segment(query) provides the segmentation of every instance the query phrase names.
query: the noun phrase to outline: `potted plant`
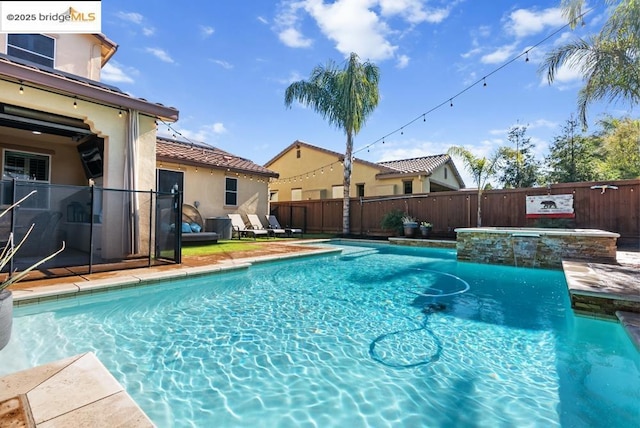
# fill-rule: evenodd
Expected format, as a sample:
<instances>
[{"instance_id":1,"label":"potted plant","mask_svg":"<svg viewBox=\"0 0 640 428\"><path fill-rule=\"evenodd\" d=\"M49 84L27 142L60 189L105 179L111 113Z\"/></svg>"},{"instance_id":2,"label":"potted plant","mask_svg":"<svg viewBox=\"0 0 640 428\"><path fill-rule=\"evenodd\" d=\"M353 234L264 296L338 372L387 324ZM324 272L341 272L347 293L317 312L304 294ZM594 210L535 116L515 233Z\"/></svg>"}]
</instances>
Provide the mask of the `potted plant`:
<instances>
[{"instance_id":1,"label":"potted plant","mask_svg":"<svg viewBox=\"0 0 640 428\"><path fill-rule=\"evenodd\" d=\"M420 228L421 236L425 238L429 237L433 226L432 223L426 221L422 221L420 224Z\"/></svg>"},{"instance_id":2,"label":"potted plant","mask_svg":"<svg viewBox=\"0 0 640 428\"><path fill-rule=\"evenodd\" d=\"M25 270L13 275L13 272L9 272L6 277L1 280L0 285L0 351L6 346L11 336L13 299L12 292L6 288L16 283L26 276L29 272L43 263L51 259L64 250L65 246L64 240L61 248L52 254L32 265ZM32 224L18 244L14 246L13 237L13 230L9 235L7 242L0 253L0 270L1 272L18 251L26 240L36 224ZM17 206L37 191L35 190L30 193L0 213L0 218Z\"/></svg>"},{"instance_id":3,"label":"potted plant","mask_svg":"<svg viewBox=\"0 0 640 428\"><path fill-rule=\"evenodd\" d=\"M400 210L396 209L386 213L383 217L381 223L381 229L386 230L393 231L396 236L401 236L403 232L403 220L404 213Z\"/></svg>"},{"instance_id":4,"label":"potted plant","mask_svg":"<svg viewBox=\"0 0 640 428\"><path fill-rule=\"evenodd\" d=\"M415 234L418 227L418 223L416 219L414 217L410 216L406 213L402 218L404 233L405 237L413 237Z\"/></svg>"}]
</instances>

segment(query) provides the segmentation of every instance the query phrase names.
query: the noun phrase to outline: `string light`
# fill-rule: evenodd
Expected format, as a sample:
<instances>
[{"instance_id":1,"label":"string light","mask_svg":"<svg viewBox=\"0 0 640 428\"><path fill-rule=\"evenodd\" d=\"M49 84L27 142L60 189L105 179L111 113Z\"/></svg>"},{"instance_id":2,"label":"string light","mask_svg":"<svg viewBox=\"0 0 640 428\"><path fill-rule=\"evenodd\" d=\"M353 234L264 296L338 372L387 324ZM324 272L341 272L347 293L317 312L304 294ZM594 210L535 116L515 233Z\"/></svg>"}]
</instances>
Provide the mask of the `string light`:
<instances>
[{"instance_id":1,"label":"string light","mask_svg":"<svg viewBox=\"0 0 640 428\"><path fill-rule=\"evenodd\" d=\"M23 93L24 95L24 88L22 84L24 82L20 81L19 93L22 95Z\"/></svg>"},{"instance_id":2,"label":"string light","mask_svg":"<svg viewBox=\"0 0 640 428\"><path fill-rule=\"evenodd\" d=\"M76 100L74 100L73 104L73 108L76 109L77 109L78 105Z\"/></svg>"},{"instance_id":3,"label":"string light","mask_svg":"<svg viewBox=\"0 0 640 428\"><path fill-rule=\"evenodd\" d=\"M529 62L529 51L538 47L563 31L579 19L584 23L584 17L596 8L591 8L583 13L573 21L564 25L533 45L523 52L504 63L483 77L469 85L451 97L438 104L415 118L371 143L359 149L353 151L354 155L364 150L370 153L370 148L381 142L384 146L387 138L397 133L404 134L404 128L412 124L421 118L426 122L426 115L430 114L444 106L448 102L450 107L453 107L453 100L481 83L483 87L487 87L486 79L524 56L525 62ZM297 178L302 179L306 175L302 174L300 176L284 178L277 180L273 180L274 183L296 182ZM332 171L335 162L329 165L330 171ZM324 166L319 169L321 174L324 174ZM176 138L177 131L174 131L174 138ZM317 169L312 172L314 176ZM172 128L167 124L168 129ZM309 173L306 174L307 179Z\"/></svg>"}]
</instances>

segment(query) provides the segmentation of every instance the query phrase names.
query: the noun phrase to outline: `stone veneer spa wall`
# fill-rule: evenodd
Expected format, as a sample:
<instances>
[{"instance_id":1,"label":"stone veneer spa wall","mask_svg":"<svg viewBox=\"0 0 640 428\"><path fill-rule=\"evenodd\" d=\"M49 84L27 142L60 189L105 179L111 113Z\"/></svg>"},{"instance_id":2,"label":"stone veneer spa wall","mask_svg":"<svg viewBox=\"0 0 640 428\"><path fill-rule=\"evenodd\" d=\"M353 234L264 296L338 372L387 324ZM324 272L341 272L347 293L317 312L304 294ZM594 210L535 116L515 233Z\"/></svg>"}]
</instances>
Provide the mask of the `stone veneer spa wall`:
<instances>
[{"instance_id":1,"label":"stone veneer spa wall","mask_svg":"<svg viewBox=\"0 0 640 428\"><path fill-rule=\"evenodd\" d=\"M457 228L457 260L479 263L512 265L528 267L561 268L563 259L570 260L590 260L602 262L616 262L617 239L620 235L615 233L592 229L562 229L480 227L482 228Z\"/></svg>"}]
</instances>

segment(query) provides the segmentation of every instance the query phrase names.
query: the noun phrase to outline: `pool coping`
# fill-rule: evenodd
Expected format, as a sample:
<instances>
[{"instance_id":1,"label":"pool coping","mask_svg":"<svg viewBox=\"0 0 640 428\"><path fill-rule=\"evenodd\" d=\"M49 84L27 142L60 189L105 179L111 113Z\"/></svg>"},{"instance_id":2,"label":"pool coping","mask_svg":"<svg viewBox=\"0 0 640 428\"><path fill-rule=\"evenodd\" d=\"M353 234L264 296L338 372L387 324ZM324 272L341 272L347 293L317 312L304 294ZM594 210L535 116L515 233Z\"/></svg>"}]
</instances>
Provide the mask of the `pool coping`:
<instances>
[{"instance_id":1,"label":"pool coping","mask_svg":"<svg viewBox=\"0 0 640 428\"><path fill-rule=\"evenodd\" d=\"M319 248L292 253L244 258L232 261L228 261L213 265L189 267L183 267L170 270L156 271L150 271L144 268L135 272L130 272L126 274L110 278L75 280L44 286L39 286L32 288L24 288L12 291L14 307L44 303L66 299L82 297L87 295L114 291L164 282L213 274L248 268L254 264L306 257L317 256L340 252L340 249L327 249Z\"/></svg>"}]
</instances>

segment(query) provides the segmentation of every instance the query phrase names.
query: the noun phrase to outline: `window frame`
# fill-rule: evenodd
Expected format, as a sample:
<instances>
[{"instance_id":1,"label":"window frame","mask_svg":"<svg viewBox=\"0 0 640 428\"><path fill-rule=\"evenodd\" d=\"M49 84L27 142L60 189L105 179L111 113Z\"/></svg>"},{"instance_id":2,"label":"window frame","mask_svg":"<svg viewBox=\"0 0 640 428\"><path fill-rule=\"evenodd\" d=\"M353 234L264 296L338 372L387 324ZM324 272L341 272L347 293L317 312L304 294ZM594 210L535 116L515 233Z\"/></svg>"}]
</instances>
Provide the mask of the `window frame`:
<instances>
[{"instance_id":1,"label":"window frame","mask_svg":"<svg viewBox=\"0 0 640 428\"><path fill-rule=\"evenodd\" d=\"M7 55L37 64L46 67L55 68L56 47L56 38L43 34L26 34L8 33L6 39L6 47L5 51ZM50 57L44 53L22 47L11 43L10 40L14 36L30 36L34 38L39 37L43 37L51 40L53 45L52 56ZM25 58L13 52L9 52L12 50L26 53L43 59L42 62L31 59ZM46 60L46 65L44 62Z\"/></svg>"},{"instance_id":2,"label":"window frame","mask_svg":"<svg viewBox=\"0 0 640 428\"><path fill-rule=\"evenodd\" d=\"M51 184L52 158L52 155L44 153L25 150L20 150L7 148L3 148L2 151L1 167L2 181L5 182L15 180L26 182L32 182L42 184ZM31 155L33 157L42 157L46 162L47 175L46 180L18 178L5 178L6 162L6 157L8 153L27 155L23 158L27 158ZM42 196L38 195L25 201L21 205L21 209L36 209L40 210L45 209L49 209L50 205L50 197L49 186L44 186L44 193ZM13 192L6 193L6 195L3 190L0 202L3 205L9 205L13 202L4 199L6 198L12 198Z\"/></svg>"},{"instance_id":3,"label":"window frame","mask_svg":"<svg viewBox=\"0 0 640 428\"><path fill-rule=\"evenodd\" d=\"M365 183L357 183L356 186L356 196L359 197L365 197Z\"/></svg>"},{"instance_id":4,"label":"window frame","mask_svg":"<svg viewBox=\"0 0 640 428\"><path fill-rule=\"evenodd\" d=\"M407 195L408 194L413 194L413 180L404 180L402 181L403 185L403 194ZM409 187L409 192L407 192L407 187Z\"/></svg>"},{"instance_id":5,"label":"window frame","mask_svg":"<svg viewBox=\"0 0 640 428\"><path fill-rule=\"evenodd\" d=\"M2 172L1 170L3 180L11 180L14 178L5 178L6 164L6 157L8 153L13 153L25 155L24 158L28 158L31 154L32 157L41 157L46 160L47 176L45 180L33 179L18 178L18 180L29 181L34 181L42 183L51 183L51 171L52 157L50 154L35 152L24 150L20 150L4 148L2 150Z\"/></svg>"},{"instance_id":6,"label":"window frame","mask_svg":"<svg viewBox=\"0 0 640 428\"><path fill-rule=\"evenodd\" d=\"M224 200L224 205L230 207L237 207L238 205L239 183L239 179L236 177L225 176ZM235 189L230 189L228 185L231 181L235 183ZM228 203L230 202L228 198L229 196L233 196L235 200L235 203Z\"/></svg>"}]
</instances>

